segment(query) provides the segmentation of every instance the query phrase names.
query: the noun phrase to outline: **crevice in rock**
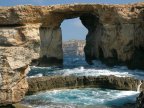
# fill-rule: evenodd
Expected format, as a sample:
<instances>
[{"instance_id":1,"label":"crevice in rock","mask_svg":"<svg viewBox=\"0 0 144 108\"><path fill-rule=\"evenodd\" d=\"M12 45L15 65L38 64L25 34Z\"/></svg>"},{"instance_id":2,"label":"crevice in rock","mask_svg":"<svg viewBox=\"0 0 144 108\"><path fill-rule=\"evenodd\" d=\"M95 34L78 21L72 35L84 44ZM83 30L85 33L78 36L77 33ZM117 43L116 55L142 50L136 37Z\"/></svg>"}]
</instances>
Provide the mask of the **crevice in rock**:
<instances>
[{"instance_id":1,"label":"crevice in rock","mask_svg":"<svg viewBox=\"0 0 144 108\"><path fill-rule=\"evenodd\" d=\"M0 24L0 28L4 28L7 27L5 28L10 27L21 27L26 25L24 24L8 24L10 25L6 24Z\"/></svg>"},{"instance_id":2,"label":"crevice in rock","mask_svg":"<svg viewBox=\"0 0 144 108\"><path fill-rule=\"evenodd\" d=\"M104 59L104 54L102 49L99 45L98 50L99 48L99 59L102 60Z\"/></svg>"},{"instance_id":3,"label":"crevice in rock","mask_svg":"<svg viewBox=\"0 0 144 108\"><path fill-rule=\"evenodd\" d=\"M137 47L135 47L134 50L134 52L131 60L127 62L129 68L133 69L137 68L140 69L144 69L144 63L143 65L144 61L144 48L141 46Z\"/></svg>"}]
</instances>

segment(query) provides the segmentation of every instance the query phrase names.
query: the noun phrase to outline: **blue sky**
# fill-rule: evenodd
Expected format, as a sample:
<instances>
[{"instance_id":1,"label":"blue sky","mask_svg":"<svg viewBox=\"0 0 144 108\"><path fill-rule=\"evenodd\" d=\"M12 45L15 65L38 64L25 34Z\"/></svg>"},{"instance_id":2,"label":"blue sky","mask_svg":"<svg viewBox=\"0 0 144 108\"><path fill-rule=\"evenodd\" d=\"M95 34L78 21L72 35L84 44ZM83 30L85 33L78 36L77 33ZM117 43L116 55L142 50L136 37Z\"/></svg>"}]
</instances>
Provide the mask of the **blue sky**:
<instances>
[{"instance_id":1,"label":"blue sky","mask_svg":"<svg viewBox=\"0 0 144 108\"><path fill-rule=\"evenodd\" d=\"M116 4L120 4L129 3L140 2L144 1L144 0L0 0L0 6L11 6L25 4L41 5L47 5L58 4L62 4L77 3L101 3Z\"/></svg>"},{"instance_id":2,"label":"blue sky","mask_svg":"<svg viewBox=\"0 0 144 108\"><path fill-rule=\"evenodd\" d=\"M26 4L39 5L47 5L62 4L79 3L94 3L111 4L125 4L129 3L144 2L144 0L0 0L0 6L9 6L22 5ZM61 25L62 29L63 41L69 40L71 39L84 40L86 38L87 30L81 23L79 19L80 18L75 18L77 19L72 19L63 21L63 23Z\"/></svg>"}]
</instances>

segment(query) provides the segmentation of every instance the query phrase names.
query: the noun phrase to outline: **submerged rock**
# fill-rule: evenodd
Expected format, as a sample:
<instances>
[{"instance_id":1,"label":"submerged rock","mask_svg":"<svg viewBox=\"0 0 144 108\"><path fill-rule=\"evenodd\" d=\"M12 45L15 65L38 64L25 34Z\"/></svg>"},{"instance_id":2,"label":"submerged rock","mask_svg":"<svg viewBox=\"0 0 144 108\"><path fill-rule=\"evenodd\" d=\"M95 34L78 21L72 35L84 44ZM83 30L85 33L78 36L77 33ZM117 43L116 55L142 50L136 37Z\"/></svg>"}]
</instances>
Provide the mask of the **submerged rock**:
<instances>
[{"instance_id":1,"label":"submerged rock","mask_svg":"<svg viewBox=\"0 0 144 108\"><path fill-rule=\"evenodd\" d=\"M139 80L133 78L125 77L106 76L91 77L79 76L80 77L72 76L56 76L48 77L50 76L46 76L44 77L32 78L28 78L28 80L29 88L27 93L28 95L41 91L49 90L54 89L71 88L77 88L88 87L105 88L109 89L124 90L133 90L137 91L137 88L139 84ZM144 89L144 88L140 88L143 89Z\"/></svg>"}]
</instances>

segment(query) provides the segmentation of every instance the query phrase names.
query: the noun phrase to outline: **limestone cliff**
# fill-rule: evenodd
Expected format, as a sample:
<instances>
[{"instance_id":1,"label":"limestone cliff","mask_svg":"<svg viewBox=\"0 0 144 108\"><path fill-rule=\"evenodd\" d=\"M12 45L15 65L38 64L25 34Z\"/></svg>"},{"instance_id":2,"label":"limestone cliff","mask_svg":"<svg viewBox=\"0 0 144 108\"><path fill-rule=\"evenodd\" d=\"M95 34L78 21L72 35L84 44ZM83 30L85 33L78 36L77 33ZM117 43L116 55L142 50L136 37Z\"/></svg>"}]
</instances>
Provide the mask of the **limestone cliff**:
<instances>
[{"instance_id":1,"label":"limestone cliff","mask_svg":"<svg viewBox=\"0 0 144 108\"><path fill-rule=\"evenodd\" d=\"M0 104L8 104L20 101L23 97L27 89L26 74L28 69L28 65L32 62L40 58L39 65L45 66L56 65L62 65L63 58L62 43L62 34L60 26L64 19L69 19L79 17L84 25L88 30L88 34L86 38L86 44L85 49L86 61L90 64L92 64L92 60L99 58L105 62L112 65L118 63L126 64L130 67L144 69L144 11L144 3L136 3L138 4L120 5L112 5L90 4L75 4L67 5L45 6L34 6L28 5L24 6L4 7L0 7L0 71L0 94L4 94L0 98Z\"/></svg>"},{"instance_id":2,"label":"limestone cliff","mask_svg":"<svg viewBox=\"0 0 144 108\"><path fill-rule=\"evenodd\" d=\"M27 74L29 71L29 65L32 61L33 60L38 59L39 55L39 51L40 41L39 34L37 29L36 26L32 27L31 25L30 27L28 26L9 27L3 26L5 27L0 27L0 105L4 105L11 104L17 102L19 102L25 95L25 93L28 89L28 84L26 78Z\"/></svg>"},{"instance_id":3,"label":"limestone cliff","mask_svg":"<svg viewBox=\"0 0 144 108\"><path fill-rule=\"evenodd\" d=\"M84 56L84 51L85 41L83 40L71 40L63 42L62 49L63 47L63 52L64 56Z\"/></svg>"},{"instance_id":4,"label":"limestone cliff","mask_svg":"<svg viewBox=\"0 0 144 108\"><path fill-rule=\"evenodd\" d=\"M30 5L26 6L4 7L0 7L0 27L10 27L13 29L18 26L19 27L24 26L31 25L32 27L37 25L37 30L36 28L34 32L32 29L29 33L40 33L36 35L41 37L41 46L40 57L41 59L39 65L48 66L55 63L61 65L63 60L62 41L62 35L60 26L64 19L69 19L79 17L84 25L89 31L86 37L86 44L85 49L86 61L90 64L92 64L92 60L94 60L98 58L110 65L119 64L123 64L128 66L132 68L139 68L144 69L144 55L143 57L144 51L143 39L144 31L144 3L136 3L138 4L120 5L112 5L90 4L73 4L69 5L37 6L32 6ZM11 39L6 40L6 44L16 44L16 42L22 42ZM21 38L25 35L23 32ZM6 37L1 37L4 39Z\"/></svg>"}]
</instances>

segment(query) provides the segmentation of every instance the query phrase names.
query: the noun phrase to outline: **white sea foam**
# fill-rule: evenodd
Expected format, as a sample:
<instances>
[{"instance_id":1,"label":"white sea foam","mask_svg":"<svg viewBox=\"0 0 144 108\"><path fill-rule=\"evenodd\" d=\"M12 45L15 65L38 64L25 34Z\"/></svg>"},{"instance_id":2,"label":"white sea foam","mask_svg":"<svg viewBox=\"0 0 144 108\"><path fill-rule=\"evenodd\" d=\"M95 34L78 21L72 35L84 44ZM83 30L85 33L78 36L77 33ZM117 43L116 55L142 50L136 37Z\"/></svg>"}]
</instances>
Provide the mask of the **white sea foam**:
<instances>
[{"instance_id":1,"label":"white sea foam","mask_svg":"<svg viewBox=\"0 0 144 108\"><path fill-rule=\"evenodd\" d=\"M105 68L103 69L99 68L101 69L97 68L91 68L93 69L82 67L83 66L75 68L70 69L66 69L54 70L50 70L50 71L46 69L42 68L41 69L37 68L34 70L41 71L40 73L33 75L37 77L38 75L38 77L43 76L43 73L46 73L44 74L49 76L52 75L60 75L67 76L71 75L82 76L96 76L105 75L109 76L110 75L114 75L118 77L132 77L143 80L144 78L144 72L142 72L138 70L136 70L122 69L118 67L116 68Z\"/></svg>"},{"instance_id":2,"label":"white sea foam","mask_svg":"<svg viewBox=\"0 0 144 108\"><path fill-rule=\"evenodd\" d=\"M66 58L64 62L64 66L63 68L47 67L31 67L32 70L31 71L29 74L29 76L33 76L31 77L37 76L35 77L45 76L60 75L67 76L71 75L82 76L93 76L108 75L106 76L110 75L114 75L118 77L132 77L143 80L144 78L144 71L140 70L131 70L129 69L125 66L115 66L111 68L106 66L107 65L102 64L99 60L95 61L93 66L89 66L85 61L84 58Z\"/></svg>"},{"instance_id":3,"label":"white sea foam","mask_svg":"<svg viewBox=\"0 0 144 108\"><path fill-rule=\"evenodd\" d=\"M33 76L28 76L31 78L38 77L42 77L44 75L40 73L38 74L37 74Z\"/></svg>"},{"instance_id":4,"label":"white sea foam","mask_svg":"<svg viewBox=\"0 0 144 108\"><path fill-rule=\"evenodd\" d=\"M38 95L30 96L26 97L24 101L25 104L31 104L33 106L37 106L37 108L44 108L43 105L64 105L77 106L82 105L87 106L91 105L94 106L108 106L115 105L119 106L124 104L127 103L131 102L135 102L136 98L137 97L139 92L131 91L124 91L114 90L106 89L90 88L87 88L83 89L74 89L68 90L70 89L63 90L59 90L49 91L37 94ZM39 103L41 103L41 106L39 106ZM39 100L39 102L37 101L34 100ZM32 101L33 100L35 101Z\"/></svg>"},{"instance_id":5,"label":"white sea foam","mask_svg":"<svg viewBox=\"0 0 144 108\"><path fill-rule=\"evenodd\" d=\"M142 82L140 80L138 87L137 88L137 92L140 92L140 87L141 89Z\"/></svg>"}]
</instances>

